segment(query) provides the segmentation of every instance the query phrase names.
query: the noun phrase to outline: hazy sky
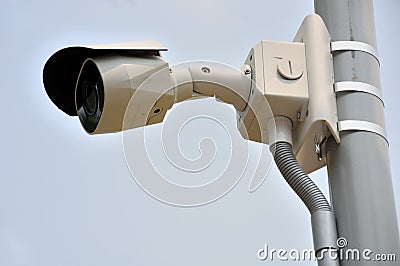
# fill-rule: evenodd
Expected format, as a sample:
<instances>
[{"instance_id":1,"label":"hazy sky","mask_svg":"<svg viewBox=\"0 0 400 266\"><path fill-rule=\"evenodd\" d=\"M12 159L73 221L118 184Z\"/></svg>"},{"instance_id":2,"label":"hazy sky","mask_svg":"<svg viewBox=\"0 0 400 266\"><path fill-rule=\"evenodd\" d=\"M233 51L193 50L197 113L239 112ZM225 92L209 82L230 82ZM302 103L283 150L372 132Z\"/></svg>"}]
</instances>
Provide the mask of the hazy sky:
<instances>
[{"instance_id":1,"label":"hazy sky","mask_svg":"<svg viewBox=\"0 0 400 266\"><path fill-rule=\"evenodd\" d=\"M76 118L68 117L54 106L46 95L42 83L42 67L52 53L65 46L127 41L156 40L169 48L163 55L171 65L190 60L213 60L240 67L252 46L261 40L291 41L305 16L313 12L313 1L210 1L157 0L137 1L124 0L56 1L43 0L33 1L2 0L0 4L1 72L0 86L3 95L0 99L0 110L3 115L1 138L0 219L0 265L68 266L73 265L253 265L291 265L287 262L258 261L256 252L266 244L272 248L300 249L313 248L308 211L287 185L274 166L264 184L255 193L249 193L247 189L262 150L268 147L251 143L247 167L239 184L223 198L209 205L196 208L180 208L164 204L147 195L133 180L124 159L121 133L91 136L87 135ZM396 0L375 1L375 15L388 136L398 213L400 204L400 143L399 137L400 93L397 85L398 55L398 32L400 3ZM182 137L184 151L196 157L199 133L195 143L190 142L191 136ZM195 132L207 134L217 126L208 121L199 121L193 125ZM311 176L328 196L325 168ZM220 171L230 144L220 139L218 151L222 158L214 171ZM226 124L232 123L235 113L227 111ZM161 126L157 125L148 130L156 137ZM295 265L316 265L315 262L291 262ZM168 163L154 155L162 167ZM158 151L156 139L151 150ZM138 160L146 154L136 153ZM244 141L233 137L234 142ZM268 156L261 160L269 161Z\"/></svg>"}]
</instances>

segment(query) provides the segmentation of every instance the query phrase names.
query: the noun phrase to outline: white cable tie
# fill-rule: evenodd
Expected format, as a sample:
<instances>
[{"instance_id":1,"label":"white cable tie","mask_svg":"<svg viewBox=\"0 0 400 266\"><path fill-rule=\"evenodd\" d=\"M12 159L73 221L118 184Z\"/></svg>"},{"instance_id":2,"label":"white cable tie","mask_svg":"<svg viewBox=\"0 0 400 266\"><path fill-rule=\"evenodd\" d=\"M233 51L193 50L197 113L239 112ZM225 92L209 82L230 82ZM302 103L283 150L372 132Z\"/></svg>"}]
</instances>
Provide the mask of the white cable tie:
<instances>
[{"instance_id":1,"label":"white cable tie","mask_svg":"<svg viewBox=\"0 0 400 266\"><path fill-rule=\"evenodd\" d=\"M344 120L338 122L338 129L340 132L343 131L362 131L371 132L379 135L384 138L387 143L388 143L387 136L385 128L384 128L379 125L378 124L366 121L356 120Z\"/></svg>"},{"instance_id":2,"label":"white cable tie","mask_svg":"<svg viewBox=\"0 0 400 266\"><path fill-rule=\"evenodd\" d=\"M333 41L335 42L331 42L331 50L332 52L337 51L360 51L368 53L375 57L379 64L379 59L377 50L372 46L368 44L363 42L353 41Z\"/></svg>"},{"instance_id":3,"label":"white cable tie","mask_svg":"<svg viewBox=\"0 0 400 266\"><path fill-rule=\"evenodd\" d=\"M384 105L382 94L382 92L376 87L372 85L365 83L361 82L349 81L341 81L343 82L338 82L334 84L335 94L336 92L351 91L362 92L367 93L373 95L379 99L382 103Z\"/></svg>"}]
</instances>

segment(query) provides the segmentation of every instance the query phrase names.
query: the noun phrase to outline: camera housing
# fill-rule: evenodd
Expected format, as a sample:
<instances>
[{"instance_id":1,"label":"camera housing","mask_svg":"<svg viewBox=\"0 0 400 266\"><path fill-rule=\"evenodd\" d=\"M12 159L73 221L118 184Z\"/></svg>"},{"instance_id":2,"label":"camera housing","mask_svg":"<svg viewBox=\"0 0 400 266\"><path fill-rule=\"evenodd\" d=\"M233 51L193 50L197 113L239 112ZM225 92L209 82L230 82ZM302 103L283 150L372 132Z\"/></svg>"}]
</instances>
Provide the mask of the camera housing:
<instances>
[{"instance_id":1,"label":"camera housing","mask_svg":"<svg viewBox=\"0 0 400 266\"><path fill-rule=\"evenodd\" d=\"M165 52L166 48L154 41L135 42L88 46L67 47L58 51L49 58L44 67L43 74L43 83L48 96L57 107L70 116L78 116L83 128L90 134L96 134L122 131L125 111L133 95L137 95L145 108L136 113L137 117L129 127L138 127L162 121L166 111L173 105L173 92L165 93L162 88L171 88L171 80L168 63L160 55L160 50ZM157 73L157 81L148 78ZM155 104L162 105L155 108ZM137 92L140 86L140 93Z\"/></svg>"}]
</instances>

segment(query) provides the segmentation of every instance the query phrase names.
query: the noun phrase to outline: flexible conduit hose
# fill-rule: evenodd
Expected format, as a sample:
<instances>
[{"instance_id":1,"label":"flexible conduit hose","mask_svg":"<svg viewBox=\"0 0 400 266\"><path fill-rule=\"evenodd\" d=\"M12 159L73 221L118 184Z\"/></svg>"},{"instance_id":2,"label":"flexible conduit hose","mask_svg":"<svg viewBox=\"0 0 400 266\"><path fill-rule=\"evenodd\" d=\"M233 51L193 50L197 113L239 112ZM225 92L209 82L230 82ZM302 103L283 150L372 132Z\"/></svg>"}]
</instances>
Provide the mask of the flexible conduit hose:
<instances>
[{"instance_id":1,"label":"flexible conduit hose","mask_svg":"<svg viewBox=\"0 0 400 266\"><path fill-rule=\"evenodd\" d=\"M276 164L282 175L291 187L304 203L311 214L311 221L315 254L317 255L319 266L339 266L339 259L326 256L326 252L333 252L338 254L337 243L337 234L335 218L331 208L327 200L321 191L302 169L293 153L292 146L292 122L289 118L282 116L276 116L271 122L275 123L276 130L269 130L270 149L273 154Z\"/></svg>"},{"instance_id":2,"label":"flexible conduit hose","mask_svg":"<svg viewBox=\"0 0 400 266\"><path fill-rule=\"evenodd\" d=\"M305 204L311 214L312 214L318 211L332 211L332 210L327 200L323 194L317 186L308 176L303 170L297 161L294 155L292 150L292 146L288 143L283 141L279 141L271 145L271 150L278 168L283 176L287 182Z\"/></svg>"}]
</instances>

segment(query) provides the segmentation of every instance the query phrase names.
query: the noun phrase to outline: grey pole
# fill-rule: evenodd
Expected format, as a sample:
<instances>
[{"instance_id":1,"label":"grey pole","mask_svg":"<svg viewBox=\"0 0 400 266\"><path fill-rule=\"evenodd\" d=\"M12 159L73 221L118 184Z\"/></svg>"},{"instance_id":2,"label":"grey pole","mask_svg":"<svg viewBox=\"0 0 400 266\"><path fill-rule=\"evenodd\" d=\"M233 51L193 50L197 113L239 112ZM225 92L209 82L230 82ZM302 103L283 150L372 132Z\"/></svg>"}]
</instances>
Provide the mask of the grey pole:
<instances>
[{"instance_id":1,"label":"grey pole","mask_svg":"<svg viewBox=\"0 0 400 266\"><path fill-rule=\"evenodd\" d=\"M329 140L326 147L329 179L332 203L337 222L338 235L347 239L347 246L341 250L352 249L358 249L360 253L360 260L342 259L341 266L356 265L381 265L392 266L399 265L400 255L399 233L396 212L388 152L388 143L382 135L361 130L341 131L341 143L337 145L333 139ZM356 41L366 43L376 48L376 38L372 0L315 0L315 12L322 17L331 35L333 41ZM378 60L370 54L362 51L342 51L333 53L335 82L346 81L355 81L370 84L381 90ZM339 121L348 120L366 121L374 123L384 128L384 107L381 101L374 95L363 92L346 91L337 93L337 104ZM373 252L366 252L372 260L376 254L395 254L398 262L380 261L365 261L362 253L366 248Z\"/></svg>"}]
</instances>

